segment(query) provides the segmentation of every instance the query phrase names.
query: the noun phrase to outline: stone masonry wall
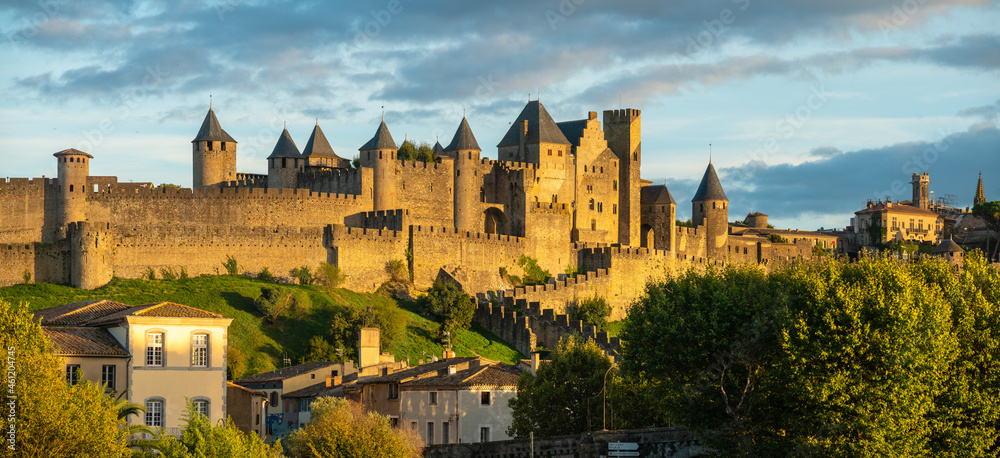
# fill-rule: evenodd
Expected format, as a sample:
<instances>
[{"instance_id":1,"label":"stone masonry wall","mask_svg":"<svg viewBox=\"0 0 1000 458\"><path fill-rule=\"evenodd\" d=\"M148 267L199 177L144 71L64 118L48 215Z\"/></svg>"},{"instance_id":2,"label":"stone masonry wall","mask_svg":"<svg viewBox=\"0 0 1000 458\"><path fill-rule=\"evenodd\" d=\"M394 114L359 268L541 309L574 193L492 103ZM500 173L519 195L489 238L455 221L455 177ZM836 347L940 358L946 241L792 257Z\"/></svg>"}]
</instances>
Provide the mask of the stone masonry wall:
<instances>
[{"instance_id":1,"label":"stone masonry wall","mask_svg":"<svg viewBox=\"0 0 1000 458\"><path fill-rule=\"evenodd\" d=\"M424 458L531 458L536 457L559 458L602 458L608 455L609 443L615 442L634 443L638 444L638 456L653 458L684 458L702 456L706 453L696 437L684 428L671 427L640 430L598 431L576 435L537 437L533 440L534 456L531 455L532 443L527 438L481 443L469 443L429 446L424 449Z\"/></svg>"},{"instance_id":2,"label":"stone masonry wall","mask_svg":"<svg viewBox=\"0 0 1000 458\"><path fill-rule=\"evenodd\" d=\"M411 268L414 284L417 288L429 288L437 277L440 269L444 266L461 266L470 273L498 271L499 266L516 266L517 259L523 254L528 253L525 239L517 237L468 231L461 231L453 227L442 227L410 225L410 234L412 257ZM464 285L467 289L476 290L473 285Z\"/></svg>"},{"instance_id":3,"label":"stone masonry wall","mask_svg":"<svg viewBox=\"0 0 1000 458\"><path fill-rule=\"evenodd\" d=\"M0 243L0 287L14 285L23 283L24 271L29 272L32 276L31 281L38 283L69 283L71 251L68 241L64 239L60 241L49 243L36 242Z\"/></svg>"},{"instance_id":4,"label":"stone masonry wall","mask_svg":"<svg viewBox=\"0 0 1000 458\"><path fill-rule=\"evenodd\" d=\"M390 278L386 270L387 262L393 260L405 260L408 243L408 233L399 231L356 228L340 225L331 225L326 228L325 240L330 249L330 262L338 266L346 277L344 287L357 291L368 292L373 291Z\"/></svg>"}]
</instances>

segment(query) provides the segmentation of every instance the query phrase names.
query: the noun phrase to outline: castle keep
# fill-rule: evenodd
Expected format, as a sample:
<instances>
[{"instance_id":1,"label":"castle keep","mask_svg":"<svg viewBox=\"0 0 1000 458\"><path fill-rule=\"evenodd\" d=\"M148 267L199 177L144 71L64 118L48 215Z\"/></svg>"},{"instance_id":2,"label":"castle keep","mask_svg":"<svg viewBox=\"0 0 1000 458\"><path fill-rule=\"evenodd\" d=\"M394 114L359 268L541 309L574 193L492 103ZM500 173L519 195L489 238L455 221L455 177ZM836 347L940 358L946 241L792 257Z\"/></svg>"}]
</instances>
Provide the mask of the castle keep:
<instances>
[{"instance_id":1,"label":"castle keep","mask_svg":"<svg viewBox=\"0 0 1000 458\"><path fill-rule=\"evenodd\" d=\"M255 273L264 268L284 277L294 268L328 262L338 265L347 276L347 288L372 291L387 279L386 262L404 260L417 287L428 287L438 276L448 275L473 292L508 289L500 270L519 275L518 258L528 254L553 273L575 267L603 274L574 281L571 296L605 294L613 304L625 305L641 293L645 280L665 276L680 268L735 262L766 263L810 256L815 243L830 247L836 240L822 234L790 231L788 243L775 243L763 237L764 229L729 222L728 199L711 162L691 203L694 227L676 226L676 201L665 185L653 186L641 177L641 112L633 108L589 113L585 119L556 123L539 101L528 101L497 145L497 160L485 158L469 123L463 117L449 145L435 145L436 163L398 159L398 147L383 119L370 139L359 148L360 168L336 154L318 124L301 151L285 129L268 158L268 175L237 173L238 142L223 129L211 107L192 142L193 189L154 188L150 183L120 183L116 177L90 176L91 154L71 149L55 153L59 178L9 179L0 184L0 286L21 283L27 273L38 282L69 283L86 289L101 286L113 277L140 277L149 270L172 269L193 275L218 273L228 255L237 259L242 272ZM747 219L750 225L767 216L759 213ZM553 303L535 293L531 300Z\"/></svg>"}]
</instances>

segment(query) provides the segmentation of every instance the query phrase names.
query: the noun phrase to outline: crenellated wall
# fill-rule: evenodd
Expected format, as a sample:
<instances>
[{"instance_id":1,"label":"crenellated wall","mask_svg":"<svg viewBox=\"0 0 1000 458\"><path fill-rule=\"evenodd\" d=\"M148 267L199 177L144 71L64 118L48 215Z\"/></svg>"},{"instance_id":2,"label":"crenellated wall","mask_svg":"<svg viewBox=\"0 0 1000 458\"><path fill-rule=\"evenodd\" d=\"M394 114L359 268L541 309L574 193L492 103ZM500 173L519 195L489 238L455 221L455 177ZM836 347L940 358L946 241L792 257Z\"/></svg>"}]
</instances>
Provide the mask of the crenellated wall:
<instances>
[{"instance_id":1,"label":"crenellated wall","mask_svg":"<svg viewBox=\"0 0 1000 458\"><path fill-rule=\"evenodd\" d=\"M500 266L514 266L521 255L527 253L529 248L523 238L469 231L462 231L452 227L443 227L411 225L409 229L412 258L410 265L413 276L414 285L419 288L429 288L443 266L461 266L470 274L479 273L496 273ZM464 285L468 290L477 291L474 285Z\"/></svg>"},{"instance_id":2,"label":"crenellated wall","mask_svg":"<svg viewBox=\"0 0 1000 458\"><path fill-rule=\"evenodd\" d=\"M447 160L438 163L428 163L420 161L398 161L399 176L397 182L399 188L396 192L398 207L410 210L411 224L422 225L443 225L454 226L454 199L453 190L454 180L453 176L454 170L453 161Z\"/></svg>"},{"instance_id":3,"label":"crenellated wall","mask_svg":"<svg viewBox=\"0 0 1000 458\"><path fill-rule=\"evenodd\" d=\"M26 270L31 276L31 282L65 284L70 282L70 262L72 258L68 238L56 242L44 243L40 242L18 243L0 243L0 286L9 286L23 283Z\"/></svg>"},{"instance_id":4,"label":"crenellated wall","mask_svg":"<svg viewBox=\"0 0 1000 458\"><path fill-rule=\"evenodd\" d=\"M326 227L324 237L325 243L329 250L329 262L338 266L346 277L344 287L358 291L373 291L390 278L386 270L386 263L393 260L405 260L409 241L407 233L393 230L386 230L355 228L335 224Z\"/></svg>"}]
</instances>

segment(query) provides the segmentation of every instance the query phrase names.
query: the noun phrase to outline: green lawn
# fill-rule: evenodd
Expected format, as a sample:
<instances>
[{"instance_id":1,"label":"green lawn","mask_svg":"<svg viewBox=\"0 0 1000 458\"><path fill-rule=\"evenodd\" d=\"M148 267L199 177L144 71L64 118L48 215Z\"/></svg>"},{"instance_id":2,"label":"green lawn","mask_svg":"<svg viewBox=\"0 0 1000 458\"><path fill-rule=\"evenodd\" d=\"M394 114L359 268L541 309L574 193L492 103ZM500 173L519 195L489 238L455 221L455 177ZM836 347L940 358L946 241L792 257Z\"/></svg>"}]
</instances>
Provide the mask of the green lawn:
<instances>
[{"instance_id":1,"label":"green lawn","mask_svg":"<svg viewBox=\"0 0 1000 458\"><path fill-rule=\"evenodd\" d=\"M162 301L174 302L218 313L233 320L229 330L231 376L235 378L275 369L285 355L298 364L308 350L309 339L317 335L328 336L330 320L345 307L365 308L371 305L401 306L397 301L378 294L366 294L340 289L330 294L316 286L280 285L297 295L297 306L286 311L272 324L263 320L253 304L262 287L275 284L239 276L203 276L194 278L175 280L155 280L115 279L107 285L94 290L83 290L66 286L46 284L19 285L0 288L0 297L14 304L26 303L30 311L72 302L96 299L108 299L134 305ZM418 315L402 304L406 320L406 332L394 342L383 344L383 350L391 353L399 360L409 360L413 365L421 358L441 357L444 349L435 339L438 324ZM482 328L475 326L471 330L459 332L453 342L456 354L460 356L477 355L512 364L525 357Z\"/></svg>"}]
</instances>

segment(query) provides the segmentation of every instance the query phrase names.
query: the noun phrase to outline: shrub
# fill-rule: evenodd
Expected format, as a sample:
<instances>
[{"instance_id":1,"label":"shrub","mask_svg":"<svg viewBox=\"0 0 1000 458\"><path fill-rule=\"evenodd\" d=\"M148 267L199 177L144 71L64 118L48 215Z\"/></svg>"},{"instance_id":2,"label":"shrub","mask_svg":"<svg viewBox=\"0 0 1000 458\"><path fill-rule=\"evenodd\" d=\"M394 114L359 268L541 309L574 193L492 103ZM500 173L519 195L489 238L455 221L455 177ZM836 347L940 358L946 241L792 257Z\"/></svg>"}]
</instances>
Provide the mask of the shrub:
<instances>
[{"instance_id":1,"label":"shrub","mask_svg":"<svg viewBox=\"0 0 1000 458\"><path fill-rule=\"evenodd\" d=\"M226 271L228 275L234 276L238 274L238 264L236 259L231 255L227 255L226 261L222 264Z\"/></svg>"},{"instance_id":2,"label":"shrub","mask_svg":"<svg viewBox=\"0 0 1000 458\"><path fill-rule=\"evenodd\" d=\"M291 294L286 294L281 288L271 287L262 287L261 294L255 301L255 305L258 310L268 321L273 322L275 319L285 307Z\"/></svg>"},{"instance_id":3,"label":"shrub","mask_svg":"<svg viewBox=\"0 0 1000 458\"><path fill-rule=\"evenodd\" d=\"M455 331L469 329L475 310L475 304L470 295L459 289L454 283L437 280L426 295L421 295L418 299L418 303L431 312L441 324L441 330L450 332L454 336Z\"/></svg>"},{"instance_id":4,"label":"shrub","mask_svg":"<svg viewBox=\"0 0 1000 458\"><path fill-rule=\"evenodd\" d=\"M189 278L189 275L185 267L181 267L180 270L179 278L181 279L185 279Z\"/></svg>"},{"instance_id":5,"label":"shrub","mask_svg":"<svg viewBox=\"0 0 1000 458\"><path fill-rule=\"evenodd\" d=\"M30 284L32 279L32 274L30 270L26 269L23 272L22 277L24 285L25 284Z\"/></svg>"},{"instance_id":6,"label":"shrub","mask_svg":"<svg viewBox=\"0 0 1000 458\"><path fill-rule=\"evenodd\" d=\"M573 265L571 264L566 267L565 271L564 271L567 277L573 277L576 275L581 273L581 268L577 265Z\"/></svg>"},{"instance_id":7,"label":"shrub","mask_svg":"<svg viewBox=\"0 0 1000 458\"><path fill-rule=\"evenodd\" d=\"M767 235L767 239L773 243L788 243L787 239L777 234L773 233Z\"/></svg>"},{"instance_id":8,"label":"shrub","mask_svg":"<svg viewBox=\"0 0 1000 458\"><path fill-rule=\"evenodd\" d=\"M524 270L523 283L527 285L544 284L551 276L550 272L541 268L538 264L536 259L525 255L521 255L517 262Z\"/></svg>"},{"instance_id":9,"label":"shrub","mask_svg":"<svg viewBox=\"0 0 1000 458\"><path fill-rule=\"evenodd\" d=\"M156 274L155 270L151 267L147 267L147 269L143 277L144 278L151 280L155 280L156 278Z\"/></svg>"},{"instance_id":10,"label":"shrub","mask_svg":"<svg viewBox=\"0 0 1000 458\"><path fill-rule=\"evenodd\" d=\"M572 320L580 320L593 325L600 331L606 330L607 323L607 319L610 315L612 310L604 297L595 296L581 302L570 308L569 315Z\"/></svg>"},{"instance_id":11,"label":"shrub","mask_svg":"<svg viewBox=\"0 0 1000 458\"><path fill-rule=\"evenodd\" d=\"M292 276L302 285L312 285L315 279L311 270L309 266L303 265L303 266L295 268L291 271Z\"/></svg>"},{"instance_id":12,"label":"shrub","mask_svg":"<svg viewBox=\"0 0 1000 458\"><path fill-rule=\"evenodd\" d=\"M372 412L366 413L362 406L340 398L330 397L322 397L313 402L311 409L312 414L310 422L290 435L287 441L289 455L299 457L368 456L414 458L421 456L421 441L415 431L402 425L398 428L392 427L389 417Z\"/></svg>"},{"instance_id":13,"label":"shrub","mask_svg":"<svg viewBox=\"0 0 1000 458\"><path fill-rule=\"evenodd\" d=\"M403 260L393 260L386 263L385 270L386 272L394 282L409 282L409 271Z\"/></svg>"},{"instance_id":14,"label":"shrub","mask_svg":"<svg viewBox=\"0 0 1000 458\"><path fill-rule=\"evenodd\" d=\"M160 273L162 278L166 280L176 280L179 275L176 270L171 267L165 267L160 269Z\"/></svg>"},{"instance_id":15,"label":"shrub","mask_svg":"<svg viewBox=\"0 0 1000 458\"><path fill-rule=\"evenodd\" d=\"M257 274L256 279L267 282L275 282L275 276L270 272L269 268L266 266Z\"/></svg>"},{"instance_id":16,"label":"shrub","mask_svg":"<svg viewBox=\"0 0 1000 458\"><path fill-rule=\"evenodd\" d=\"M344 275L339 267L333 264L322 262L319 267L316 280L325 287L329 292L341 286L346 279L346 276Z\"/></svg>"}]
</instances>

